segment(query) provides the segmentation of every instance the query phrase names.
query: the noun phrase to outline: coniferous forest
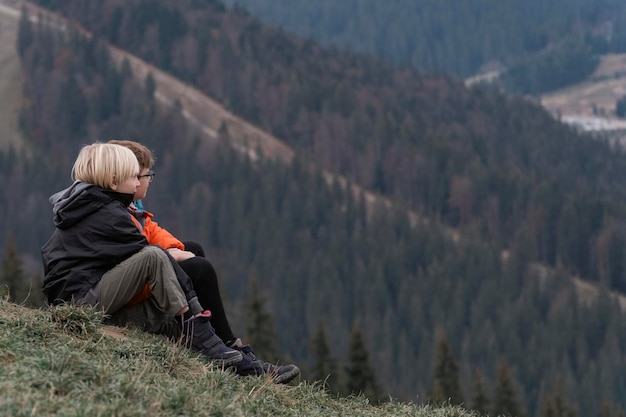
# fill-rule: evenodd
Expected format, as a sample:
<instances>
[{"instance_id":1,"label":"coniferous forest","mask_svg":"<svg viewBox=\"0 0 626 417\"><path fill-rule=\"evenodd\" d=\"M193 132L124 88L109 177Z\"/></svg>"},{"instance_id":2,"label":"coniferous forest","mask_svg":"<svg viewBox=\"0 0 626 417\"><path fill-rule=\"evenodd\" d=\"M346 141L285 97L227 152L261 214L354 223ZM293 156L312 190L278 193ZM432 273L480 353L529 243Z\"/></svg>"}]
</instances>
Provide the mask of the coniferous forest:
<instances>
[{"instance_id":1,"label":"coniferous forest","mask_svg":"<svg viewBox=\"0 0 626 417\"><path fill-rule=\"evenodd\" d=\"M159 222L179 236L201 242L218 268L234 323L244 332L251 298L262 296L276 335L276 355L301 363L311 377L332 368L339 378L328 387L344 394L361 390L377 401L389 396L418 403L452 401L484 412L534 416L549 415L558 403L581 416L613 415L626 406L626 322L616 296L626 291L625 191L626 163L624 152L602 140L586 137L557 122L532 102L479 88L469 89L453 78L396 68L370 57L320 46L264 25L241 11L230 12L218 1L41 1L37 3L59 12L94 34L91 38L74 31L59 32L41 19L36 24L23 17L17 46L22 66L25 98L19 119L33 153L30 157L9 150L0 154L0 214L7 218L2 235L12 234L19 250L35 255L52 230L47 196L68 185L71 164L81 145L97 140L130 139L148 144L157 156L157 175L146 204ZM227 147L205 142L184 120L178 107L159 106L148 81L137 84L128 65L114 66L106 43L121 47L204 91L237 114L289 144L297 153L291 164L245 158ZM363 194L348 192L339 181L327 181L322 169L391 201L372 209ZM573 275L599 290L583 298Z\"/></svg>"},{"instance_id":2,"label":"coniferous forest","mask_svg":"<svg viewBox=\"0 0 626 417\"><path fill-rule=\"evenodd\" d=\"M618 0L558 0L546 2L540 0L512 1L472 0L460 2L452 0L397 0L389 3L372 0L319 1L294 0L287 2L271 0L224 0L229 6L240 9L244 7L264 21L300 35L313 38L326 45L334 45L372 54L388 60L395 64L451 73L461 77L468 77L481 70L500 70L508 72L506 86L528 93L537 93L536 87L548 90L587 70L582 62L591 60L595 54L626 51L626 5ZM567 59L575 56L583 61L574 65Z\"/></svg>"}]
</instances>

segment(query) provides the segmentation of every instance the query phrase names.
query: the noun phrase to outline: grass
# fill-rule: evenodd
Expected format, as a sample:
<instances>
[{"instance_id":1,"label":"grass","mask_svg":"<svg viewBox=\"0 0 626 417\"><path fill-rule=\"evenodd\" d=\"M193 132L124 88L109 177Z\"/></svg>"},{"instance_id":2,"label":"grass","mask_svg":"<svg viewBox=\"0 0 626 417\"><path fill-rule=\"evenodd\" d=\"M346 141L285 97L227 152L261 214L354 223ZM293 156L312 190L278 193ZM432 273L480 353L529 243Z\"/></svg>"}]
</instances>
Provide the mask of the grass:
<instances>
[{"instance_id":1,"label":"grass","mask_svg":"<svg viewBox=\"0 0 626 417\"><path fill-rule=\"evenodd\" d=\"M471 417L476 415L457 407L416 406L393 401L377 407L370 405L364 397L335 398L320 390L319 386L302 381L286 385L276 385L266 378L243 378L214 367L193 354L159 337L129 329L110 328L101 324L102 315L91 309L69 306L40 310L22 307L0 298L0 415L7 416L311 416L370 416Z\"/></svg>"}]
</instances>

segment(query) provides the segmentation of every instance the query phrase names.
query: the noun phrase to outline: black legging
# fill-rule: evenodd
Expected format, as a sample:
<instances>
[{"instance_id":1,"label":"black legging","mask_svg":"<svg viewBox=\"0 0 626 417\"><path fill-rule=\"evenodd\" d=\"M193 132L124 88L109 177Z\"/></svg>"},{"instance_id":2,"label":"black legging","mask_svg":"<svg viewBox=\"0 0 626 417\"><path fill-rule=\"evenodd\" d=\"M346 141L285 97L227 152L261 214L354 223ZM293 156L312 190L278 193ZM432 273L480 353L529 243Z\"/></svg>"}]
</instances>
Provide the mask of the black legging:
<instances>
[{"instance_id":1,"label":"black legging","mask_svg":"<svg viewBox=\"0 0 626 417\"><path fill-rule=\"evenodd\" d=\"M210 310L212 314L211 323L215 329L217 335L225 342L232 342L235 338L228 322L220 294L217 274L212 264L205 256L204 250L199 243L191 241L184 242L185 250L195 253L196 257L178 263L191 279L201 305L205 308Z\"/></svg>"}]
</instances>

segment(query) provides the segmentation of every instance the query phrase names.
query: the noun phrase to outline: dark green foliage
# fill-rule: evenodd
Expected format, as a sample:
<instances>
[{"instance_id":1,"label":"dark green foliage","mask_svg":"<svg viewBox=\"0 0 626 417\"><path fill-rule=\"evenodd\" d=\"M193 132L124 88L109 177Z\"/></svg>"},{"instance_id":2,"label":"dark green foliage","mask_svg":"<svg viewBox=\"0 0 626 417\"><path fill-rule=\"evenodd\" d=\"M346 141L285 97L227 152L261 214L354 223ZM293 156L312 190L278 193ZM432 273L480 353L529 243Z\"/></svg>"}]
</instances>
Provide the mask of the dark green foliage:
<instances>
[{"instance_id":1,"label":"dark green foliage","mask_svg":"<svg viewBox=\"0 0 626 417\"><path fill-rule=\"evenodd\" d=\"M515 417L523 417L526 415L523 410L521 405L518 400L515 387L508 367L504 362L499 366L493 401L493 405L492 414Z\"/></svg>"},{"instance_id":2,"label":"dark green foliage","mask_svg":"<svg viewBox=\"0 0 626 417\"><path fill-rule=\"evenodd\" d=\"M249 342L253 347L257 356L263 360L270 363L278 363L278 357L275 345L276 333L272 315L266 311L265 299L260 293L258 279L252 278L250 282L250 292L249 301L245 309L246 331Z\"/></svg>"},{"instance_id":3,"label":"dark green foliage","mask_svg":"<svg viewBox=\"0 0 626 417\"><path fill-rule=\"evenodd\" d=\"M154 97L156 89L156 86L154 78L152 74L153 73L149 73L146 78L145 85L146 95L150 101L153 101L155 97Z\"/></svg>"},{"instance_id":4,"label":"dark green foliage","mask_svg":"<svg viewBox=\"0 0 626 417\"><path fill-rule=\"evenodd\" d=\"M450 346L447 341L443 334L439 336L435 357L434 374L434 385L430 395L429 403L440 405L445 403L449 403L453 405L460 405L464 403L463 397L459 383L458 366L450 350Z\"/></svg>"},{"instance_id":5,"label":"dark green foliage","mask_svg":"<svg viewBox=\"0 0 626 417\"><path fill-rule=\"evenodd\" d=\"M13 235L9 234L5 242L4 251L0 266L0 289L3 293L8 289L8 300L18 303L24 302L28 296L28 284L23 269L22 262L19 256L15 241Z\"/></svg>"},{"instance_id":6,"label":"dark green foliage","mask_svg":"<svg viewBox=\"0 0 626 417\"><path fill-rule=\"evenodd\" d=\"M369 323L361 338L369 350L381 392L409 401L427 398L432 379L437 329L443 329L462 369L482 369L488 376L496 373L494 359L503 356L513 365L522 409L539 410L543 392L556 375L567 374L568 390L581 415L594 417L599 413L601 393L623 407L626 341L626 321L608 293L581 305L568 272L616 290L623 282L622 251L626 195L621 178L626 176L623 152L577 134L555 122L535 105L478 89L468 90L453 80L394 70L380 62L290 39L257 23L213 9L202 9L197 1L187 35L205 39L205 66L195 74L194 63L176 59L176 75L186 76L212 96L243 110L262 126L289 142L297 154L292 165L249 159L197 136L180 116L181 105L154 107L146 96L145 79L133 80L129 65L113 68L100 39L82 40L76 36L35 36L22 61L27 97L21 115L33 156L31 160L10 149L0 154L0 214L9 219L0 228L16 228L18 246L36 258L52 228L47 196L68 185L72 161L84 141L128 138L143 142L156 152L158 174L146 203L161 224L182 238L201 241L220 270L228 303L239 317L251 295L246 290L251 276L258 276L263 310L275 325L275 354L305 364L310 356L308 341L322 317L333 352L345 352L337 361L346 364L353 323ZM70 86L73 78L87 104L80 123L53 124L62 102L61 86ZM87 16L84 24L105 36L110 32L98 11L110 2L58 2L68 15ZM121 33L116 37L126 50L146 51L145 57L164 56L139 33ZM340 182L318 174L312 166L345 176L348 184L380 191L387 200L373 200L369 194L347 192ZM470 387L472 378L460 371L460 386ZM235 135L224 122L221 138ZM333 94L338 86L346 86L348 93ZM291 93L294 108L284 105ZM241 35L246 27L256 36ZM232 33L236 43L220 33ZM92 12L81 13L79 3Z\"/></svg>"},{"instance_id":7,"label":"dark green foliage","mask_svg":"<svg viewBox=\"0 0 626 417\"><path fill-rule=\"evenodd\" d=\"M543 409L541 413L541 417L577 417L577 410L565 396L561 388L557 387L554 391L549 394L544 400Z\"/></svg>"},{"instance_id":8,"label":"dark green foliage","mask_svg":"<svg viewBox=\"0 0 626 417\"><path fill-rule=\"evenodd\" d=\"M17 51L20 56L23 56L28 47L30 46L34 39L34 35L31 21L30 20L29 15L25 7L23 7L21 13L18 31Z\"/></svg>"},{"instance_id":9,"label":"dark green foliage","mask_svg":"<svg viewBox=\"0 0 626 417\"><path fill-rule=\"evenodd\" d=\"M527 59L520 63L511 66L502 76L502 81L509 91L527 94L538 94L556 89L582 81L594 71L599 61L590 47L581 41L570 41L554 47L540 54Z\"/></svg>"},{"instance_id":10,"label":"dark green foliage","mask_svg":"<svg viewBox=\"0 0 626 417\"><path fill-rule=\"evenodd\" d=\"M347 393L356 395L363 394L372 401L378 402L380 395L377 383L376 378L367 347L365 346L362 334L359 328L355 327L352 332L349 345L349 349L347 357L347 364L345 368L346 376L346 389Z\"/></svg>"},{"instance_id":11,"label":"dark green foliage","mask_svg":"<svg viewBox=\"0 0 626 417\"><path fill-rule=\"evenodd\" d=\"M479 415L487 415L489 411L490 407L489 399L485 391L485 387L482 375L478 370L475 374L472 389L472 397L470 405L470 409L479 413Z\"/></svg>"},{"instance_id":12,"label":"dark green foliage","mask_svg":"<svg viewBox=\"0 0 626 417\"><path fill-rule=\"evenodd\" d=\"M310 349L314 362L310 372L312 381L321 383L325 389L331 392L337 391L337 382L338 378L336 360L332 355L329 347L323 322L320 321L314 335L310 342Z\"/></svg>"},{"instance_id":13,"label":"dark green foliage","mask_svg":"<svg viewBox=\"0 0 626 417\"><path fill-rule=\"evenodd\" d=\"M626 416L626 410L623 408L615 405L606 400L602 401L600 413L600 417L622 417Z\"/></svg>"},{"instance_id":14,"label":"dark green foliage","mask_svg":"<svg viewBox=\"0 0 626 417\"><path fill-rule=\"evenodd\" d=\"M499 2L475 0L462 2L452 0L430 1L398 0L391 2L382 2L375 0L318 1L296 0L285 3L268 0L225 0L225 4L244 6L264 21L329 45L335 45L372 54L398 64L467 76L473 74L484 64L496 62L507 63L522 57L527 57L567 38L580 36L581 31L602 34L597 41L603 40L604 48L616 51L621 42L617 32L623 32L623 21L626 11L623 3L617 0L558 0L547 3L540 0ZM613 37L607 37L608 31L601 28L612 26Z\"/></svg>"},{"instance_id":15,"label":"dark green foliage","mask_svg":"<svg viewBox=\"0 0 626 417\"><path fill-rule=\"evenodd\" d=\"M616 103L616 108L615 112L616 116L617 116L621 118L626 118L626 96L621 97Z\"/></svg>"}]
</instances>

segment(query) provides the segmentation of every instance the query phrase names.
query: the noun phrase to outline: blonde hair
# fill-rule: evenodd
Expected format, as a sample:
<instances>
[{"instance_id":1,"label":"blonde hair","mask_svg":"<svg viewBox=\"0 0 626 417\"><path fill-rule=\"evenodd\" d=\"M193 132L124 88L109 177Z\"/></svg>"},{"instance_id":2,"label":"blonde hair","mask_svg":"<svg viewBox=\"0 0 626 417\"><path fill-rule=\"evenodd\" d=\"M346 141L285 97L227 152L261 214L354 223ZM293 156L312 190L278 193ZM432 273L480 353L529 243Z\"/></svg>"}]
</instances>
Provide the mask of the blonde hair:
<instances>
[{"instance_id":1,"label":"blonde hair","mask_svg":"<svg viewBox=\"0 0 626 417\"><path fill-rule=\"evenodd\" d=\"M132 177L139 175L139 164L133 152L129 149L123 146L112 144L101 143L97 142L90 145L85 146L81 149L72 169L72 179L78 181L96 185L101 188L107 189L111 189L111 185L120 183Z\"/></svg>"}]
</instances>

